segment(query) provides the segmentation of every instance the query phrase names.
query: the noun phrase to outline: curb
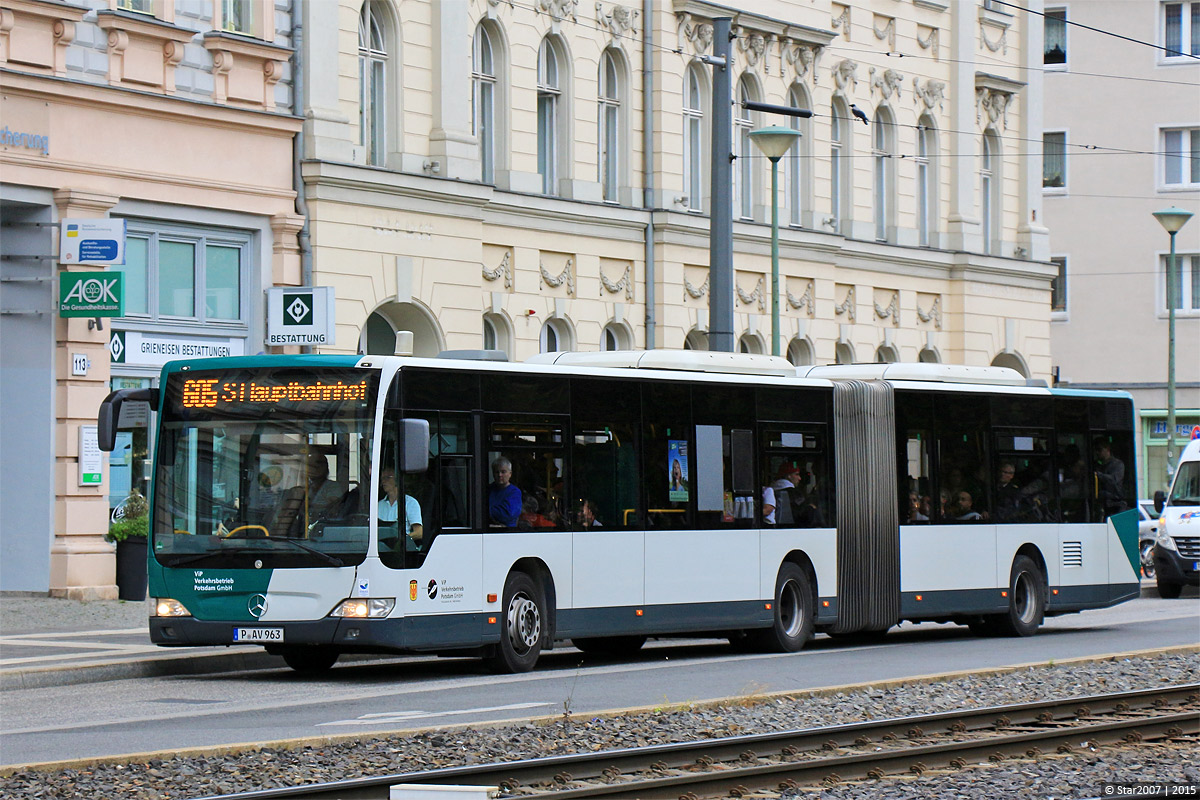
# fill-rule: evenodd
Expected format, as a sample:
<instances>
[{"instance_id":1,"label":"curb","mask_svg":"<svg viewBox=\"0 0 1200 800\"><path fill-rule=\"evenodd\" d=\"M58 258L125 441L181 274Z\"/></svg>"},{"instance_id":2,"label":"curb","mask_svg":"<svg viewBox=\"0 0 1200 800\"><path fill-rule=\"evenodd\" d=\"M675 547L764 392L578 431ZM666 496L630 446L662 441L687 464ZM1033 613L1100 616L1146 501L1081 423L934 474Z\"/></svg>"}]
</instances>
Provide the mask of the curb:
<instances>
[{"instance_id":1,"label":"curb","mask_svg":"<svg viewBox=\"0 0 1200 800\"><path fill-rule=\"evenodd\" d=\"M41 688L137 678L185 675L200 675L242 670L284 668L282 658L262 652L230 653L193 653L186 655L163 655L124 661L109 661L100 663L6 670L0 673L0 691Z\"/></svg>"}]
</instances>

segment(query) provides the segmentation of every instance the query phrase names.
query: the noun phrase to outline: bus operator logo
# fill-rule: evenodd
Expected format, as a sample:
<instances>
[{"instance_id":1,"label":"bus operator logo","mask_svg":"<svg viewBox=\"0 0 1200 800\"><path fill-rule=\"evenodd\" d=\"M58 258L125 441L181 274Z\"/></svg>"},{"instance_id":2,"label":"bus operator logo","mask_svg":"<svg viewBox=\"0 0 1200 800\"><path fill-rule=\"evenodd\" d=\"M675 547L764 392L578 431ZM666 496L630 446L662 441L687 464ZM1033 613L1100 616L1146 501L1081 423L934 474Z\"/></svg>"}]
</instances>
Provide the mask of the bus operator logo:
<instances>
[{"instance_id":1,"label":"bus operator logo","mask_svg":"<svg viewBox=\"0 0 1200 800\"><path fill-rule=\"evenodd\" d=\"M431 579L428 584L427 589L427 594L430 600L437 598L438 593L438 585L436 579Z\"/></svg>"}]
</instances>

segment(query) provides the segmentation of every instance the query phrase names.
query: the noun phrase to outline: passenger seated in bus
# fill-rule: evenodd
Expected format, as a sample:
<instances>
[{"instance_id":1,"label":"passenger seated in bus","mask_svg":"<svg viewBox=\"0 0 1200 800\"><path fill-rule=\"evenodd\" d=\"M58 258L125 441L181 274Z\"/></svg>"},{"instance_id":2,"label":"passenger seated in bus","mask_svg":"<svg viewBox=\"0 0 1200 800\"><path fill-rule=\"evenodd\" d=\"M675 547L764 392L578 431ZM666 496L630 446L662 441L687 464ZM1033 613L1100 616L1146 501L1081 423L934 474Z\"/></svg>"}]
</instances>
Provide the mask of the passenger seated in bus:
<instances>
[{"instance_id":1,"label":"passenger seated in bus","mask_svg":"<svg viewBox=\"0 0 1200 800\"><path fill-rule=\"evenodd\" d=\"M594 502L585 498L581 503L578 515L579 524L582 528L599 527L603 526L596 518L596 508Z\"/></svg>"},{"instance_id":2,"label":"passenger seated in bus","mask_svg":"<svg viewBox=\"0 0 1200 800\"><path fill-rule=\"evenodd\" d=\"M380 477L381 495L378 502L378 520L384 523L398 523L399 488L394 467L386 466L381 470ZM408 541L419 548L423 534L423 520L420 504L412 495L404 494L405 517L404 522ZM396 544L400 544L398 534Z\"/></svg>"},{"instance_id":3,"label":"passenger seated in bus","mask_svg":"<svg viewBox=\"0 0 1200 800\"><path fill-rule=\"evenodd\" d=\"M959 491L955 497L955 502L949 511L954 520L963 521L977 521L982 519L982 515L972 508L973 502L971 494L965 491Z\"/></svg>"},{"instance_id":4,"label":"passenger seated in bus","mask_svg":"<svg viewBox=\"0 0 1200 800\"><path fill-rule=\"evenodd\" d=\"M556 523L540 512L537 499L531 495L525 495L522 504L522 510L516 528L523 530L530 530L556 527Z\"/></svg>"},{"instance_id":5,"label":"passenger seated in bus","mask_svg":"<svg viewBox=\"0 0 1200 800\"><path fill-rule=\"evenodd\" d=\"M1097 439L1094 447L1099 464L1095 472L1097 481L1098 499L1106 517L1124 510L1126 506L1124 495L1124 463L1112 454L1111 445L1106 439Z\"/></svg>"},{"instance_id":6,"label":"passenger seated in bus","mask_svg":"<svg viewBox=\"0 0 1200 800\"><path fill-rule=\"evenodd\" d=\"M494 527L516 528L522 509L522 491L511 483L512 473L512 464L509 459L502 456L493 461L491 467L494 481L488 486L489 525Z\"/></svg>"},{"instance_id":7,"label":"passenger seated in bus","mask_svg":"<svg viewBox=\"0 0 1200 800\"><path fill-rule=\"evenodd\" d=\"M777 477L771 487L775 496L775 519L779 525L795 525L796 516L801 500L799 485L802 479L800 467L795 462L784 462L780 467L777 473Z\"/></svg>"},{"instance_id":8,"label":"passenger seated in bus","mask_svg":"<svg viewBox=\"0 0 1200 800\"><path fill-rule=\"evenodd\" d=\"M1006 461L999 466L995 495L995 519L999 522L1009 522L1014 521L1019 517L1022 493L1014 478L1016 471L1013 463Z\"/></svg>"},{"instance_id":9,"label":"passenger seated in bus","mask_svg":"<svg viewBox=\"0 0 1200 800\"><path fill-rule=\"evenodd\" d=\"M775 525L776 509L776 495L774 489L770 486L764 486L762 489L762 498L763 518L764 524L771 525Z\"/></svg>"},{"instance_id":10,"label":"passenger seated in bus","mask_svg":"<svg viewBox=\"0 0 1200 800\"><path fill-rule=\"evenodd\" d=\"M929 522L929 515L924 511L924 506L920 495L915 491L909 493L908 500L908 504L906 510L908 523L914 523Z\"/></svg>"}]
</instances>

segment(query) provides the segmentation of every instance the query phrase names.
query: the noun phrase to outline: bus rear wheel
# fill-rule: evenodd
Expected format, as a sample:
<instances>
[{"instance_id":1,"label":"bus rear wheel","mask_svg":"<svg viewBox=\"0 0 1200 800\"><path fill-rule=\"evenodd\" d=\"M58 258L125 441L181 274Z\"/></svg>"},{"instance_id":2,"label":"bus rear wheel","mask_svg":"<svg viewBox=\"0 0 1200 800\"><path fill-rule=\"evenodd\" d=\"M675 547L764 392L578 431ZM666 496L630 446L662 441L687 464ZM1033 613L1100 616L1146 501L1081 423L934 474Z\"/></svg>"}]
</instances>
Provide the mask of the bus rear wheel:
<instances>
[{"instance_id":1,"label":"bus rear wheel","mask_svg":"<svg viewBox=\"0 0 1200 800\"><path fill-rule=\"evenodd\" d=\"M761 651L783 653L800 651L813 635L815 610L812 585L806 572L795 564L788 562L783 564L778 575L773 606L773 622L770 628L750 632L749 639L754 648Z\"/></svg>"},{"instance_id":2,"label":"bus rear wheel","mask_svg":"<svg viewBox=\"0 0 1200 800\"><path fill-rule=\"evenodd\" d=\"M596 637L572 639L572 644L581 651L588 654L610 656L618 656L629 655L641 649L646 640L646 636L625 636Z\"/></svg>"},{"instance_id":3,"label":"bus rear wheel","mask_svg":"<svg viewBox=\"0 0 1200 800\"><path fill-rule=\"evenodd\" d=\"M500 642L496 646L494 654L485 658L488 668L498 673L509 674L528 672L533 669L541 652L545 630L545 604L541 587L525 572L512 572L506 580L503 599Z\"/></svg>"},{"instance_id":4,"label":"bus rear wheel","mask_svg":"<svg viewBox=\"0 0 1200 800\"><path fill-rule=\"evenodd\" d=\"M295 671L302 674L311 675L326 672L335 664L339 657L339 651L331 647L312 646L314 647L288 648L280 652L286 664Z\"/></svg>"},{"instance_id":5,"label":"bus rear wheel","mask_svg":"<svg viewBox=\"0 0 1200 800\"><path fill-rule=\"evenodd\" d=\"M1036 632L1043 620L1047 596L1046 579L1036 564L1028 556L1019 556L1014 560L1010 575L1008 606L1008 612L991 618L992 627L997 634L1005 636L1029 636Z\"/></svg>"}]
</instances>

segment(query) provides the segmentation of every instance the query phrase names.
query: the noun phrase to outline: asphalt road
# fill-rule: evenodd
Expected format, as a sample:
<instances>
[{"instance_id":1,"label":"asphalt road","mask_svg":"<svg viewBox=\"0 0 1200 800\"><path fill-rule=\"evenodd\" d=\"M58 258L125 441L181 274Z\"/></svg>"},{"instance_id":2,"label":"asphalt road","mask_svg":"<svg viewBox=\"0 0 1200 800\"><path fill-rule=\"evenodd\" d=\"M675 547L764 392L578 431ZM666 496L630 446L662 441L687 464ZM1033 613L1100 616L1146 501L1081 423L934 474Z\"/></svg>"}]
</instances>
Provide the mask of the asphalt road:
<instances>
[{"instance_id":1,"label":"asphalt road","mask_svg":"<svg viewBox=\"0 0 1200 800\"><path fill-rule=\"evenodd\" d=\"M285 668L205 676L180 676L4 691L0 728L0 763L8 765L309 737L331 737L562 714L565 706L578 716L618 708L665 705L1042 662L1179 645L1200 645L1200 600L1193 596L1173 601L1145 597L1115 608L1050 619L1036 636L1024 639L976 638L963 627L944 625L901 626L881 644L851 646L820 635L801 653L785 655L734 655L725 643L712 641L652 642L636 657L620 659L589 658L570 648L546 653L535 672L513 676L491 676L477 660L420 658L338 666L321 680L303 679Z\"/></svg>"}]
</instances>

